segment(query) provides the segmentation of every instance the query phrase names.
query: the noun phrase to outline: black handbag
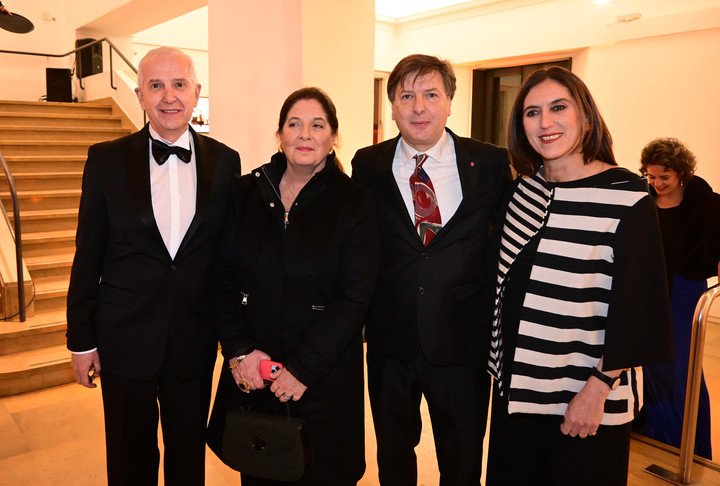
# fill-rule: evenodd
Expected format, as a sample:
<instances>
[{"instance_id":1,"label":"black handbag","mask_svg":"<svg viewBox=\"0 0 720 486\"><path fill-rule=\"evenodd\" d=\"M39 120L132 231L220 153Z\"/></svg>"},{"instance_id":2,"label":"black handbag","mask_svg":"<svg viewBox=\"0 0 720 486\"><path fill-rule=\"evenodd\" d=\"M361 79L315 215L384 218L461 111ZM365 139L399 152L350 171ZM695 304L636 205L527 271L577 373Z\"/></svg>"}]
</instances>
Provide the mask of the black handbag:
<instances>
[{"instance_id":1,"label":"black handbag","mask_svg":"<svg viewBox=\"0 0 720 486\"><path fill-rule=\"evenodd\" d=\"M227 413L222 443L222 459L228 466L244 474L264 479L289 482L298 480L303 476L306 466L311 462L311 446L302 419L291 417L288 405L288 417L254 411L246 407L235 408Z\"/></svg>"}]
</instances>

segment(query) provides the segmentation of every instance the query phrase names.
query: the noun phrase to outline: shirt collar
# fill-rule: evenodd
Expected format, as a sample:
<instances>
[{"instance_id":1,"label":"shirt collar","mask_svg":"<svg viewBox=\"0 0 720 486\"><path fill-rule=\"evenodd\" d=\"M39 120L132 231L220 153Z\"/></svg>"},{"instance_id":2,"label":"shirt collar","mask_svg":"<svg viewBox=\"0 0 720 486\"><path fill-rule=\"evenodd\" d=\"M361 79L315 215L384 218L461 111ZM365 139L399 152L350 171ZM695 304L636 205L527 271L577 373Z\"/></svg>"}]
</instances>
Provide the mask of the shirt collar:
<instances>
[{"instance_id":1,"label":"shirt collar","mask_svg":"<svg viewBox=\"0 0 720 486\"><path fill-rule=\"evenodd\" d=\"M448 140L450 136L447 131L443 131L443 134L435 145L429 149L423 152L419 152L404 141L404 139L400 136L400 145L404 160L415 163L413 158L417 153L426 153L430 159L440 162L446 159L443 155L448 147Z\"/></svg>"},{"instance_id":2,"label":"shirt collar","mask_svg":"<svg viewBox=\"0 0 720 486\"><path fill-rule=\"evenodd\" d=\"M190 140L190 134L189 127L173 144L159 135L152 127L153 126L148 126L150 134L153 138L161 141L169 145L181 147L182 148L191 149Z\"/></svg>"}]
</instances>

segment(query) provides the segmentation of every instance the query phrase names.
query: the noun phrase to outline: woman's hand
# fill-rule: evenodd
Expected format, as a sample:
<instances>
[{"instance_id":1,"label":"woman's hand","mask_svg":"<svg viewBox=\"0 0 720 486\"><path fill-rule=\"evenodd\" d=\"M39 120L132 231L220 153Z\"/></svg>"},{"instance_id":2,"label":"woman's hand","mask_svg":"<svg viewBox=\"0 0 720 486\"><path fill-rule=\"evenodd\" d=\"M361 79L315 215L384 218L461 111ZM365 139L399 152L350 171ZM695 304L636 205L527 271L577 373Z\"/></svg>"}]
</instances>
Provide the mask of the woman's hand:
<instances>
[{"instance_id":1,"label":"woman's hand","mask_svg":"<svg viewBox=\"0 0 720 486\"><path fill-rule=\"evenodd\" d=\"M291 372L284 368L283 368L270 375L274 380L270 389L281 402L286 402L290 400L298 401L307 389L307 387L294 377Z\"/></svg>"},{"instance_id":2,"label":"woman's hand","mask_svg":"<svg viewBox=\"0 0 720 486\"><path fill-rule=\"evenodd\" d=\"M248 392L253 390L265 388L265 384L259 373L259 361L263 359L270 359L270 356L259 350L255 350L245 356L239 364L231 371L236 383L242 391Z\"/></svg>"},{"instance_id":3,"label":"woman's hand","mask_svg":"<svg viewBox=\"0 0 720 486\"><path fill-rule=\"evenodd\" d=\"M604 404L610 392L610 388L604 383L596 378L591 376L588 380L585 385L569 403L564 418L564 422L560 425L560 429L563 434L575 437L585 438L596 434L604 412Z\"/></svg>"}]
</instances>

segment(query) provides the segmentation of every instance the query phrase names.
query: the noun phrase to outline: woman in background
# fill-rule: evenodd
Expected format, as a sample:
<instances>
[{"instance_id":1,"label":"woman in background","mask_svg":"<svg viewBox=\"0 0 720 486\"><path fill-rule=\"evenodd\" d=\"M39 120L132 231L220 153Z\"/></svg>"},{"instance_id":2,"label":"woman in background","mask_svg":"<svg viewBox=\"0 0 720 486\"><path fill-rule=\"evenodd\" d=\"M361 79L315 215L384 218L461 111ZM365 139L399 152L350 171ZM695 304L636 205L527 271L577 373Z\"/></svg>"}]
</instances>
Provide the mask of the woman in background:
<instances>
[{"instance_id":1,"label":"woman in background","mask_svg":"<svg viewBox=\"0 0 720 486\"><path fill-rule=\"evenodd\" d=\"M645 435L676 447L680 446L687 381L690 342L694 311L700 296L707 290L706 279L720 274L720 195L714 192L707 182L694 174L696 165L695 156L676 138L659 138L649 143L641 153L641 173L647 177L657 208L663 242L668 286L670 293L675 357L673 362L644 366L645 404L638 430ZM696 437L695 454L712 459L709 391L702 376Z\"/></svg>"},{"instance_id":2,"label":"woman in background","mask_svg":"<svg viewBox=\"0 0 720 486\"><path fill-rule=\"evenodd\" d=\"M555 66L533 73L523 84L511 112L508 139L511 163L520 176L508 202L500 230L496 301L489 369L496 379L493 397L487 485L523 486L579 484L605 486L624 485L627 481L631 422L640 401L635 367L671 356L668 292L663 282L662 250L654 203L643 178L615 164L611 136L587 87L575 74Z\"/></svg>"},{"instance_id":3,"label":"woman in background","mask_svg":"<svg viewBox=\"0 0 720 486\"><path fill-rule=\"evenodd\" d=\"M327 95L317 88L304 88L292 93L281 106L277 134L281 149L266 164L241 178L221 245L215 288L218 333L225 361L210 422L210 447L218 451L226 412L241 402L249 402L253 410L286 416L288 403L291 415L304 420L315 458L296 485L355 485L365 470L363 349L361 330L375 283L379 254L379 247L372 196L344 174L333 150L337 141L338 121L334 105ZM273 359L285 367L272 375L272 384L265 384L259 372L260 359ZM242 486L265 485L277 483L241 474Z\"/></svg>"}]
</instances>

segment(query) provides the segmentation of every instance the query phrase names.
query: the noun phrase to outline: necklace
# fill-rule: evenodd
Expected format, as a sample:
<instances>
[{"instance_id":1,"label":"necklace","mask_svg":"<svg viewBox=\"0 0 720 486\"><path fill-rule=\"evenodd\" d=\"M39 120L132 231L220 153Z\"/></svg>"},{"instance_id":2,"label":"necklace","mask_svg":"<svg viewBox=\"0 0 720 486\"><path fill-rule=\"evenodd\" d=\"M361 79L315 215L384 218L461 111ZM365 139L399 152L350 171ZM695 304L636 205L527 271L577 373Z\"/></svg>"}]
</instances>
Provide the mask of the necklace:
<instances>
[{"instance_id":1,"label":"necklace","mask_svg":"<svg viewBox=\"0 0 720 486\"><path fill-rule=\"evenodd\" d=\"M286 211L286 215L290 210L294 202L297 197L297 192L292 188L290 183L284 175L281 181L280 185L281 193L281 199L284 207ZM287 190L283 190L283 183L284 187Z\"/></svg>"}]
</instances>

